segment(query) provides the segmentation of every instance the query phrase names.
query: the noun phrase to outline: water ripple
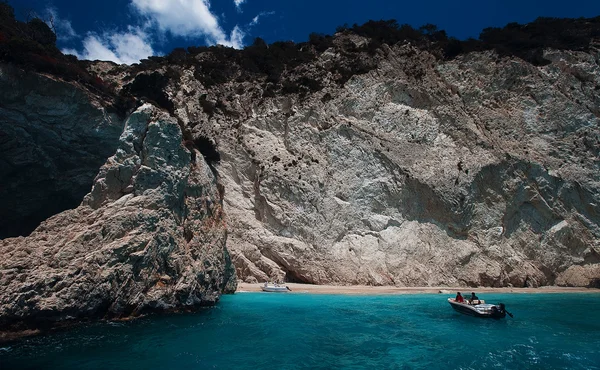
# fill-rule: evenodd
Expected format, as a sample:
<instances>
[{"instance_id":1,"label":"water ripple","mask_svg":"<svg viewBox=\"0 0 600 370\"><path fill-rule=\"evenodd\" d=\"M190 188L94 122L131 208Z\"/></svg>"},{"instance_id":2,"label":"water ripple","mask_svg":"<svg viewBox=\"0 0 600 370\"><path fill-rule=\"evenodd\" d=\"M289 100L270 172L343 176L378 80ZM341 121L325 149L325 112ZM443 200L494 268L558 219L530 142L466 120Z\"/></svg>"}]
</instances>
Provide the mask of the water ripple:
<instances>
[{"instance_id":1,"label":"water ripple","mask_svg":"<svg viewBox=\"0 0 600 370\"><path fill-rule=\"evenodd\" d=\"M51 369L365 369L412 369L437 368L460 369L597 369L600 362L599 295L577 295L543 294L531 295L491 294L485 299L504 301L516 318L496 321L469 317L453 312L442 295L348 296L297 294L277 295L246 293L223 297L218 307L191 314L157 316L129 322L99 323L41 337L29 338L0 349L0 362L2 369L40 368Z\"/></svg>"}]
</instances>

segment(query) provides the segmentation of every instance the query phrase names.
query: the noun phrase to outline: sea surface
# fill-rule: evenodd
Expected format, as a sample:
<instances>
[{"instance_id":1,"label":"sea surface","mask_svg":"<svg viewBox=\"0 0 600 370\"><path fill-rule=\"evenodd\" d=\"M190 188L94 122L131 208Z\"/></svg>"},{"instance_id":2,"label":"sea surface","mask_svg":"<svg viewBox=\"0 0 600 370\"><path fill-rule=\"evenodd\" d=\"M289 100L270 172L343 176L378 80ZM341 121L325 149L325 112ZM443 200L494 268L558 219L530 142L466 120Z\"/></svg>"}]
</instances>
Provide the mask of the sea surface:
<instances>
[{"instance_id":1,"label":"sea surface","mask_svg":"<svg viewBox=\"0 0 600 370\"><path fill-rule=\"evenodd\" d=\"M492 303L504 302L514 317L497 320L468 317L453 311L443 294L360 296L271 293L239 293L222 297L219 305L191 314L154 316L128 322L94 324L0 346L0 369L374 369L600 369L600 294L479 294L480 298Z\"/></svg>"}]
</instances>

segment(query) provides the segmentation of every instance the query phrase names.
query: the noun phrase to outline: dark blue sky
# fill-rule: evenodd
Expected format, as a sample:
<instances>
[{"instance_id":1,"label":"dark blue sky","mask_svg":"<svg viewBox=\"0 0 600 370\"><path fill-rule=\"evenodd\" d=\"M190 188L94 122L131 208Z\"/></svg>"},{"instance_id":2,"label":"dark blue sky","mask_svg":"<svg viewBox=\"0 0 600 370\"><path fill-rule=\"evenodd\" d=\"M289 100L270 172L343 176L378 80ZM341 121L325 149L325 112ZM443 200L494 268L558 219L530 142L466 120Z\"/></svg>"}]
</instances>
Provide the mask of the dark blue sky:
<instances>
[{"instance_id":1,"label":"dark blue sky","mask_svg":"<svg viewBox=\"0 0 600 370\"><path fill-rule=\"evenodd\" d=\"M83 1L61 0L7 0L15 9L18 18L23 19L30 8L41 14L46 14L48 8L52 8L58 21L59 47L67 49L81 57L113 59L123 62L131 62L146 53L163 54L178 46L203 45L217 42L239 47L252 43L254 37L263 37L268 43L280 40L306 41L310 32L333 34L337 26L344 24L363 23L370 19L392 19L415 26L432 23L458 38L477 37L483 28L493 26L503 26L510 22L527 23L538 17L591 17L600 15L600 0L573 1L491 0L453 2L432 0L426 2L378 0L363 1L355 0L334 1L300 0L242 0L237 8L234 0L212 0L207 8L201 0L93 0ZM162 4L170 4L163 8Z\"/></svg>"}]
</instances>

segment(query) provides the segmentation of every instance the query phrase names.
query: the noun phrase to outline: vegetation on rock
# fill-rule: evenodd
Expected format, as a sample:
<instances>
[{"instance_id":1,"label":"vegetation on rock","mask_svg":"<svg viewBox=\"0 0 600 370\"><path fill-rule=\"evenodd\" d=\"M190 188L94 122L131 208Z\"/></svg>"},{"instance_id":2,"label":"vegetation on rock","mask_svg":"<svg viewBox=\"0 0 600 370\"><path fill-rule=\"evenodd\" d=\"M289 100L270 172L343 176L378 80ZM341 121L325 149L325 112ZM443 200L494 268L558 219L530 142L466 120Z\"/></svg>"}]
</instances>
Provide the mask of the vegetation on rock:
<instances>
[{"instance_id":1,"label":"vegetation on rock","mask_svg":"<svg viewBox=\"0 0 600 370\"><path fill-rule=\"evenodd\" d=\"M98 76L86 69L88 62L80 61L73 55L64 55L56 46L56 35L48 25L40 18L33 18L27 22L20 21L15 18L14 9L5 2L0 2L0 62L6 62L16 65L25 70L51 74L67 81L74 81L83 85L92 92L100 96L119 113L123 115L132 109L131 103L121 97L117 97L114 93L114 87L108 85Z\"/></svg>"}]
</instances>

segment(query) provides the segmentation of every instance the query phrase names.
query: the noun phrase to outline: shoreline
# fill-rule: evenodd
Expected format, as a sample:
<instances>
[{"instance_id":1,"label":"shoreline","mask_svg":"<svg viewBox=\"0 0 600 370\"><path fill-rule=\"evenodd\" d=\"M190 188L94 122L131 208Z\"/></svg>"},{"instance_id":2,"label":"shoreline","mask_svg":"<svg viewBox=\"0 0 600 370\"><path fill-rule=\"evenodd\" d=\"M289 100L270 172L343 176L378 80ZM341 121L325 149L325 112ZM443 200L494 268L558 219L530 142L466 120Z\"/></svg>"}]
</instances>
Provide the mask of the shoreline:
<instances>
[{"instance_id":1,"label":"shoreline","mask_svg":"<svg viewBox=\"0 0 600 370\"><path fill-rule=\"evenodd\" d=\"M317 285L293 283L285 283L291 290L292 294L302 293L317 294L363 295L383 295L414 294L455 294L459 291L463 293L473 292L482 293L511 293L526 294L549 293L600 293L600 289L595 288L547 286L535 288L526 288L504 287L500 288L484 287L472 288L474 287L406 287L384 286L370 286L358 285L346 286L324 285ZM239 283L235 293L254 292L262 292L261 287L262 283Z\"/></svg>"}]
</instances>

